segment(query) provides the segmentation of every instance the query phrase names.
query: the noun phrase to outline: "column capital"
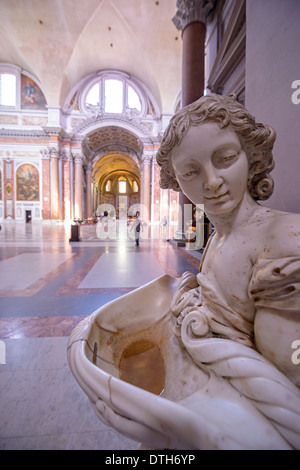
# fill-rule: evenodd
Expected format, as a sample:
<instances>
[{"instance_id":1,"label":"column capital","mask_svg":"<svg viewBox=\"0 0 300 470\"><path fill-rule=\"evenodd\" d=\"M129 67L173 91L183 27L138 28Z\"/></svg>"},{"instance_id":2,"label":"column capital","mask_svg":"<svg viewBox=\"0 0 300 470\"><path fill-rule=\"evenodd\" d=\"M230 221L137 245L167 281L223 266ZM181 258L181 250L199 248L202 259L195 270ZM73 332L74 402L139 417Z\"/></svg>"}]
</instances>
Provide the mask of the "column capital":
<instances>
[{"instance_id":1,"label":"column capital","mask_svg":"<svg viewBox=\"0 0 300 470\"><path fill-rule=\"evenodd\" d=\"M72 157L75 163L83 164L84 158L80 150L80 152L79 152L72 150Z\"/></svg>"},{"instance_id":2,"label":"column capital","mask_svg":"<svg viewBox=\"0 0 300 470\"><path fill-rule=\"evenodd\" d=\"M151 165L152 159L152 154L144 154L142 157L142 161L143 165Z\"/></svg>"},{"instance_id":3,"label":"column capital","mask_svg":"<svg viewBox=\"0 0 300 470\"><path fill-rule=\"evenodd\" d=\"M182 30L188 25L193 22L200 22L206 24L207 20L211 13L214 8L215 0L177 0L176 5L178 9L175 15L172 20L175 26L178 30Z\"/></svg>"},{"instance_id":4,"label":"column capital","mask_svg":"<svg viewBox=\"0 0 300 470\"><path fill-rule=\"evenodd\" d=\"M47 146L47 148L44 148L40 149L40 154L42 159L49 160L51 156L50 154L50 150Z\"/></svg>"},{"instance_id":5,"label":"column capital","mask_svg":"<svg viewBox=\"0 0 300 470\"><path fill-rule=\"evenodd\" d=\"M58 147L50 147L49 149L49 153L51 158L55 158L59 159L60 157L60 152Z\"/></svg>"},{"instance_id":6,"label":"column capital","mask_svg":"<svg viewBox=\"0 0 300 470\"><path fill-rule=\"evenodd\" d=\"M61 157L62 161L71 161L71 153L69 148L65 148L65 147L61 149Z\"/></svg>"}]
</instances>

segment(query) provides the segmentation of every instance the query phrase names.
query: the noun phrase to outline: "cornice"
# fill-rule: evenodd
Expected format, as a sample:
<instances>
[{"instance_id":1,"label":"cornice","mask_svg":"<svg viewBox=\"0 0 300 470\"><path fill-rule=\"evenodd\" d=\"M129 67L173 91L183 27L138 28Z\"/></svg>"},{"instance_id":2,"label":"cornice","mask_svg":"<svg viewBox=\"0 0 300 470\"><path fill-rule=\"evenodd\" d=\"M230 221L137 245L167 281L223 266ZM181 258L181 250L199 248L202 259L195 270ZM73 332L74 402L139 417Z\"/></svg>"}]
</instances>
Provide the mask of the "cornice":
<instances>
[{"instance_id":1,"label":"cornice","mask_svg":"<svg viewBox=\"0 0 300 470\"><path fill-rule=\"evenodd\" d=\"M35 138L35 139L39 138L43 138L47 139L48 137L47 132L46 134L44 130L36 130L16 129L6 129L2 128L1 130L0 128L0 137L19 138Z\"/></svg>"},{"instance_id":2,"label":"cornice","mask_svg":"<svg viewBox=\"0 0 300 470\"><path fill-rule=\"evenodd\" d=\"M59 137L60 140L68 140L70 139L70 135L61 127L57 126L44 126L43 129L49 137L50 136L55 136Z\"/></svg>"}]
</instances>

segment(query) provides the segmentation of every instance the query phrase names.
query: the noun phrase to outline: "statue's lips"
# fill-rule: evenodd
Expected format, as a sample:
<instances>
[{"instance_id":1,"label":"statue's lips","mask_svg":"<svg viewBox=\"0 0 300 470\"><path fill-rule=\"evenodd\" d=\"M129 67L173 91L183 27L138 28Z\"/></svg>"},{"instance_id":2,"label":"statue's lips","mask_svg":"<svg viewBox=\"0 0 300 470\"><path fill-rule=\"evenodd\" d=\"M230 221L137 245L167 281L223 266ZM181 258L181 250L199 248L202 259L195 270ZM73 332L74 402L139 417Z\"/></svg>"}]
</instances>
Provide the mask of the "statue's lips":
<instances>
[{"instance_id":1,"label":"statue's lips","mask_svg":"<svg viewBox=\"0 0 300 470\"><path fill-rule=\"evenodd\" d=\"M206 197L205 199L211 202L223 202L223 199L227 196L229 196L229 191L226 192L221 194L209 197Z\"/></svg>"}]
</instances>

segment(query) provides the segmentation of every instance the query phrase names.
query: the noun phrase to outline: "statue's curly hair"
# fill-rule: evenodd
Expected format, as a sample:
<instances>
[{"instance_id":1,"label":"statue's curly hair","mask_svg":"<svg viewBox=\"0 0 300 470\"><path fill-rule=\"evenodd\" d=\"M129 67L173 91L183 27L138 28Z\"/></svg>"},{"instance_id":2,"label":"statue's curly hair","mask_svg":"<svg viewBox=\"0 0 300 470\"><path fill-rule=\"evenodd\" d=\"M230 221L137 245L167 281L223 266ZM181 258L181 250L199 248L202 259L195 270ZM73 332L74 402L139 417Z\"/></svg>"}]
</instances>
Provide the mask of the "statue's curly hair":
<instances>
[{"instance_id":1,"label":"statue's curly hair","mask_svg":"<svg viewBox=\"0 0 300 470\"><path fill-rule=\"evenodd\" d=\"M274 163L272 151L276 136L276 132L272 127L256 122L253 116L248 112L244 106L237 101L235 95L226 96L214 94L209 94L181 109L173 116L166 130L156 157L156 161L161 166L160 179L160 186L164 189L172 189L181 191L172 165L171 154L172 149L179 145L191 126L196 126L208 122L217 122L221 129L231 125L232 130L236 132L245 151L249 162L248 191L254 200L266 200L272 195L274 186L273 179L270 174L274 167Z\"/></svg>"}]
</instances>

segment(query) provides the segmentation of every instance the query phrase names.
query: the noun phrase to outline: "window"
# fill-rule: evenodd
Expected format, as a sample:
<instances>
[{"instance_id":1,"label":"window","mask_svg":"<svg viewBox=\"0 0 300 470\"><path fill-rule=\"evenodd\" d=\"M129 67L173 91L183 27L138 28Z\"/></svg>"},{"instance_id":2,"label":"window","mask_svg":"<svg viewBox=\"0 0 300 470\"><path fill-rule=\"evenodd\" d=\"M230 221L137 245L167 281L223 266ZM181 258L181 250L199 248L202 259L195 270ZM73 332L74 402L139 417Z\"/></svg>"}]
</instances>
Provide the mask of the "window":
<instances>
[{"instance_id":1,"label":"window","mask_svg":"<svg viewBox=\"0 0 300 470\"><path fill-rule=\"evenodd\" d=\"M105 187L105 189L108 193L109 191L110 193L112 184L111 180L107 180Z\"/></svg>"},{"instance_id":2,"label":"window","mask_svg":"<svg viewBox=\"0 0 300 470\"><path fill-rule=\"evenodd\" d=\"M99 83L98 83L93 86L92 86L87 95L86 100L86 104L89 105L96 106L99 104L100 100L100 96L99 94L100 90Z\"/></svg>"},{"instance_id":3,"label":"window","mask_svg":"<svg viewBox=\"0 0 300 470\"><path fill-rule=\"evenodd\" d=\"M138 186L137 181L134 180L133 183L133 192L136 192L134 193L138 192Z\"/></svg>"},{"instance_id":4,"label":"window","mask_svg":"<svg viewBox=\"0 0 300 470\"><path fill-rule=\"evenodd\" d=\"M120 177L118 181L118 183L119 193L124 194L126 194L127 187L126 183L126 179L124 177Z\"/></svg>"},{"instance_id":5,"label":"window","mask_svg":"<svg viewBox=\"0 0 300 470\"><path fill-rule=\"evenodd\" d=\"M93 113L100 114L104 113L113 114L131 113L138 114L142 113L144 100L142 95L135 84L131 84L131 79L126 75L120 72L104 72L97 75L93 80L89 82L89 87L84 87L80 100L82 109Z\"/></svg>"},{"instance_id":6,"label":"window","mask_svg":"<svg viewBox=\"0 0 300 470\"><path fill-rule=\"evenodd\" d=\"M104 81L105 99L105 112L110 113L123 113L123 85L122 81L113 79L108 79Z\"/></svg>"},{"instance_id":7,"label":"window","mask_svg":"<svg viewBox=\"0 0 300 470\"><path fill-rule=\"evenodd\" d=\"M14 74L2 73L4 74L0 74L0 105L3 106L11 106L15 107L16 105L16 77Z\"/></svg>"},{"instance_id":8,"label":"window","mask_svg":"<svg viewBox=\"0 0 300 470\"><path fill-rule=\"evenodd\" d=\"M131 86L128 86L128 106L129 108L138 110L140 113L141 109L141 103L140 99L138 95L135 91Z\"/></svg>"},{"instance_id":9,"label":"window","mask_svg":"<svg viewBox=\"0 0 300 470\"><path fill-rule=\"evenodd\" d=\"M0 106L2 107L11 108L10 111L23 110L46 110L47 103L43 92L37 81L19 67L11 64L0 63Z\"/></svg>"}]
</instances>

